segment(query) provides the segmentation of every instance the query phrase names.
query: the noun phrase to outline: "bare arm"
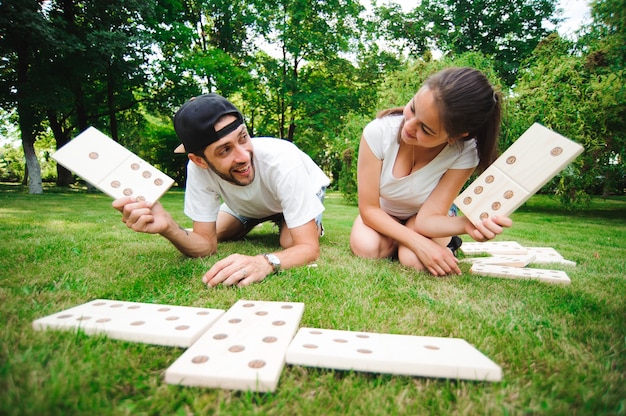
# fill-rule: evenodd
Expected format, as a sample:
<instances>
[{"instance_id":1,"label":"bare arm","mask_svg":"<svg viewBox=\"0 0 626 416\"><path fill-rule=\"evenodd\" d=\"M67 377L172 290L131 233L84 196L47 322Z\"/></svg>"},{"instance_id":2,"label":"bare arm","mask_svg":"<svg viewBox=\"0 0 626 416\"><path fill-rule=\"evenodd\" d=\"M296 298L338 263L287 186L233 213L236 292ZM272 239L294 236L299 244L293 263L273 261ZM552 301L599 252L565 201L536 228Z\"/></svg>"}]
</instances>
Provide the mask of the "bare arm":
<instances>
[{"instance_id":1,"label":"bare arm","mask_svg":"<svg viewBox=\"0 0 626 416\"><path fill-rule=\"evenodd\" d=\"M415 230L421 234L432 238L456 235L467 234L477 241L484 241L492 239L503 232L503 227L511 227L512 221L507 217L493 217L485 220L477 226L471 223L467 217L461 216L452 218L447 215L448 211L456 197L460 192L463 185L469 178L474 169L451 169L444 174L436 187L421 208L416 217Z\"/></svg>"},{"instance_id":2,"label":"bare arm","mask_svg":"<svg viewBox=\"0 0 626 416\"><path fill-rule=\"evenodd\" d=\"M115 200L112 205L116 209L122 213L122 221L134 231L153 234L160 234L171 242L181 253L190 257L203 257L215 253L217 246L215 223L201 223L195 222L193 231L186 230L179 226L169 213L165 210L159 202L149 203L126 197Z\"/></svg>"},{"instance_id":3,"label":"bare arm","mask_svg":"<svg viewBox=\"0 0 626 416\"><path fill-rule=\"evenodd\" d=\"M264 279L274 271L263 255L249 256L238 254L233 254L217 262L203 277L203 282L209 286L215 286L219 284L245 286ZM319 257L320 252L318 231L316 221L312 220L304 225L286 230L292 235L290 245L282 251L272 253L280 259L282 270L307 264Z\"/></svg>"},{"instance_id":4,"label":"bare arm","mask_svg":"<svg viewBox=\"0 0 626 416\"><path fill-rule=\"evenodd\" d=\"M402 245L414 248L422 243L424 243L426 239L398 222L381 208L379 200L380 196L380 176L382 168L382 161L376 158L363 136L359 148L358 166L357 170L358 180L358 189L359 213L365 225L376 231L380 234L390 238Z\"/></svg>"},{"instance_id":5,"label":"bare arm","mask_svg":"<svg viewBox=\"0 0 626 416\"><path fill-rule=\"evenodd\" d=\"M444 237L448 237L466 233L466 228L468 221L466 217L449 217L448 212L453 203L454 199L459 193L463 185L470 177L474 169L456 169L448 170L441 178L439 182L422 206L417 214L415 226L416 231L431 238Z\"/></svg>"}]
</instances>

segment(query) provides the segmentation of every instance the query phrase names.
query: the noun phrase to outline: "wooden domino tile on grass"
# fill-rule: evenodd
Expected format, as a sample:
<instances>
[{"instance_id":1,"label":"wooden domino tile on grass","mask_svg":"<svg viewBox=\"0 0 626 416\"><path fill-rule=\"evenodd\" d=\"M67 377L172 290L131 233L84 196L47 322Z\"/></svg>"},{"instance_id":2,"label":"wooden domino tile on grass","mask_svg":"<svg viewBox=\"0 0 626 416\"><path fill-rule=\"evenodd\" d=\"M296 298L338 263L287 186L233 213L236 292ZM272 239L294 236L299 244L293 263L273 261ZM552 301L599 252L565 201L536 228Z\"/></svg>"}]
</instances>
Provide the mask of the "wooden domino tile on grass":
<instances>
[{"instance_id":1,"label":"wooden domino tile on grass","mask_svg":"<svg viewBox=\"0 0 626 416\"><path fill-rule=\"evenodd\" d=\"M549 283L570 284L571 282L570 278L564 271L558 270L553 270L529 268L520 268L503 266L475 264L470 268L470 273L477 275L514 279L531 279Z\"/></svg>"},{"instance_id":2,"label":"wooden domino tile on grass","mask_svg":"<svg viewBox=\"0 0 626 416\"><path fill-rule=\"evenodd\" d=\"M193 307L118 301L105 299L97 299L69 309L35 320L32 327L36 330L67 330L82 331L87 335L101 334L113 339L167 346L184 347L189 347L223 314L225 310Z\"/></svg>"},{"instance_id":3,"label":"wooden domino tile on grass","mask_svg":"<svg viewBox=\"0 0 626 416\"><path fill-rule=\"evenodd\" d=\"M66 168L70 170L106 194L116 199L125 196L131 196L141 200L153 202L159 199L173 184L174 180L134 154L93 127L90 127L84 131L52 155L53 159Z\"/></svg>"},{"instance_id":4,"label":"wooden domino tile on grass","mask_svg":"<svg viewBox=\"0 0 626 416\"><path fill-rule=\"evenodd\" d=\"M567 265L572 266L576 266L576 262L569 260L565 259L558 251L551 247L526 247L530 254L534 255L535 259L534 258L533 263L540 264L550 264L555 263Z\"/></svg>"},{"instance_id":5,"label":"wooden domino tile on grass","mask_svg":"<svg viewBox=\"0 0 626 416\"><path fill-rule=\"evenodd\" d=\"M521 255L528 254L528 250L515 241L488 241L486 242L463 242L460 248L461 252L466 255L486 254L497 255Z\"/></svg>"},{"instance_id":6,"label":"wooden domino tile on grass","mask_svg":"<svg viewBox=\"0 0 626 416\"><path fill-rule=\"evenodd\" d=\"M304 303L256 301L239 300L192 346L181 355L165 372L165 382L169 384L267 392L275 390L285 362L285 351L297 330L304 308Z\"/></svg>"},{"instance_id":7,"label":"wooden domino tile on grass","mask_svg":"<svg viewBox=\"0 0 626 416\"><path fill-rule=\"evenodd\" d=\"M539 124L535 123L521 136L490 166L457 197L454 202L458 207L474 224L478 224L484 219L495 215L508 216L526 201L551 179L562 170L584 150L581 145Z\"/></svg>"},{"instance_id":8,"label":"wooden domino tile on grass","mask_svg":"<svg viewBox=\"0 0 626 416\"><path fill-rule=\"evenodd\" d=\"M300 328L287 351L286 360L288 364L353 371L372 372L400 375L487 381L501 381L503 372L500 367L463 339L374 333L310 328Z\"/></svg>"},{"instance_id":9,"label":"wooden domino tile on grass","mask_svg":"<svg viewBox=\"0 0 626 416\"><path fill-rule=\"evenodd\" d=\"M500 255L484 257L466 258L461 261L468 262L473 264L496 265L514 267L524 267L533 262L535 258L535 254L524 254L520 255Z\"/></svg>"}]
</instances>

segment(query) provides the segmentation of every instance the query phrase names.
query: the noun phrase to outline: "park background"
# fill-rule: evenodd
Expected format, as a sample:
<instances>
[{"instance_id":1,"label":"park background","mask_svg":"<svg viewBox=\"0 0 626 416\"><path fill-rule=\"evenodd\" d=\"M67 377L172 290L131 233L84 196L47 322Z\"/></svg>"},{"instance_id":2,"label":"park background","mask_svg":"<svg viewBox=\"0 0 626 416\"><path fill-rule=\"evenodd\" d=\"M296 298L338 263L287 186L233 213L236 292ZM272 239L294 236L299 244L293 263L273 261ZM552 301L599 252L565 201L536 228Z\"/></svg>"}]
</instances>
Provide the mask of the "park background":
<instances>
[{"instance_id":1,"label":"park background","mask_svg":"<svg viewBox=\"0 0 626 416\"><path fill-rule=\"evenodd\" d=\"M556 1L425 1L410 7L381 2L373 8L350 0L319 1L69 1L6 0L0 3L0 111L2 143L0 160L0 414L606 414L626 413L626 280L625 127L626 117L624 0L590 2L588 19L576 30L563 32ZM356 212L355 164L362 127L381 109L405 104L426 77L444 67L464 65L483 70L505 95L505 115L500 145L502 151L536 121L584 145L585 152L513 215L515 226L500 237L533 246L552 246L578 266L564 267L572 279L571 286L488 278L470 275L441 279L409 271L396 262L357 259L348 250L349 231ZM297 268L249 288L204 289L198 278L216 261L234 252L251 254L278 249L272 229L260 228L244 241L221 245L218 255L205 259L185 259L162 238L129 232L106 198L54 162L49 155L88 126L96 127L176 179L177 184L161 201L182 225L191 225L182 213L184 158L171 152L179 144L172 127L172 114L186 99L202 92L220 92L240 106L251 133L290 139L313 158L334 180L327 199L322 255L314 267ZM287 366L275 393L263 394L167 386L161 376L182 350L115 341L78 334L32 331L32 320L98 298L228 309L238 298L305 302L302 326L464 338L504 368L502 383L482 383L357 373Z\"/></svg>"},{"instance_id":2,"label":"park background","mask_svg":"<svg viewBox=\"0 0 626 416\"><path fill-rule=\"evenodd\" d=\"M251 135L279 137L293 142L310 156L333 178L332 189L340 191L348 201L356 202L355 174L358 145L363 127L380 110L405 104L429 75L446 66L470 66L483 70L505 95L505 112L499 149L504 150L536 121L582 144L587 151L541 192L555 194L571 208L587 203L590 195L623 195L626 181L624 154L626 147L625 31L624 0L599 0L588 4L588 15L576 30L566 25L565 12L555 0L485 0L477 1L437 0L418 3L412 8L388 1L366 6L356 0L208 1L159 0L150 3L137 0L95 1L11 0L0 3L0 97L3 145L0 149L0 181L28 183L30 194L43 193L43 182L54 182L59 186L72 186L77 178L50 158L51 153L89 126L94 126L176 179L178 187L185 184L185 157L171 152L179 144L171 124L174 111L190 97L207 92L218 92L235 102L243 113Z\"/></svg>"}]
</instances>

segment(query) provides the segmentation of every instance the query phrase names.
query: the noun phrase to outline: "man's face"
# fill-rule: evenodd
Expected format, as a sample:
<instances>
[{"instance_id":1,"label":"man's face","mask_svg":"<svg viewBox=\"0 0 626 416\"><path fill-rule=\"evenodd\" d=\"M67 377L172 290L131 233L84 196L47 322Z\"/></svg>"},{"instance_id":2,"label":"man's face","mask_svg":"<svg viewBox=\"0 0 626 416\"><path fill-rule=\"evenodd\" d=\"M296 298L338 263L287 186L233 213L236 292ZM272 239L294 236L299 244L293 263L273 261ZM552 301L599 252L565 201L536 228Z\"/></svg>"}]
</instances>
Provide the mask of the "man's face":
<instances>
[{"instance_id":1,"label":"man's face","mask_svg":"<svg viewBox=\"0 0 626 416\"><path fill-rule=\"evenodd\" d=\"M226 136L211 144L204 150L202 159L208 166L213 171L223 179L236 185L245 186L253 182L255 175L255 169L252 157L253 153L253 147L245 125L242 125ZM236 119L234 116L229 115L220 119L215 125L216 132Z\"/></svg>"}]
</instances>

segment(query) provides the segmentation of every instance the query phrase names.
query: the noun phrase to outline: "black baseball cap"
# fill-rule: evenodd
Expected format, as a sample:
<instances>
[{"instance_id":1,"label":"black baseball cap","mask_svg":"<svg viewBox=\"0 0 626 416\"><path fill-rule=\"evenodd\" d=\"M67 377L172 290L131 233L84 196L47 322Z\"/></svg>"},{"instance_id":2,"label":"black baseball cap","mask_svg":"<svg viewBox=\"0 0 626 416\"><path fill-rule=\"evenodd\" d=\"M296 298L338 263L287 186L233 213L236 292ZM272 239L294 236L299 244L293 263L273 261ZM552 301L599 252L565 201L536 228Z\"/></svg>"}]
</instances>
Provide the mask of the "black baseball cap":
<instances>
[{"instance_id":1,"label":"black baseball cap","mask_svg":"<svg viewBox=\"0 0 626 416\"><path fill-rule=\"evenodd\" d=\"M181 106L174 116L174 126L176 133L182 144L175 149L174 153L192 153L201 151L211 144L232 132L243 123L243 117L239 110L229 101L220 95L211 93L198 96L192 98ZM230 114L236 116L236 120L219 130L215 132L214 124L223 116Z\"/></svg>"}]
</instances>

